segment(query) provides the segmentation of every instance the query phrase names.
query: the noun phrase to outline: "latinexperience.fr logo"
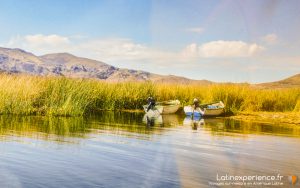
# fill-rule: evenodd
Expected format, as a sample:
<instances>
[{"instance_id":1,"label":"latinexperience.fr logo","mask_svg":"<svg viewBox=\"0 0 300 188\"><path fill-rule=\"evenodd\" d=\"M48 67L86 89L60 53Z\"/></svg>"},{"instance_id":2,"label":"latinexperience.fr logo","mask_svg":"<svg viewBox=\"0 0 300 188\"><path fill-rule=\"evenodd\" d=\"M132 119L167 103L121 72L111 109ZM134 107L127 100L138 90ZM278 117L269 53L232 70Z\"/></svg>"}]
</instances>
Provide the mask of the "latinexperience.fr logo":
<instances>
[{"instance_id":1,"label":"latinexperience.fr logo","mask_svg":"<svg viewBox=\"0 0 300 188\"><path fill-rule=\"evenodd\" d=\"M228 175L230 174L221 175L217 174L216 177L216 181L214 182L208 182L210 186L282 186L286 186L289 181L290 186L291 185L296 185L299 178L295 175L284 176L280 174L272 175Z\"/></svg>"}]
</instances>

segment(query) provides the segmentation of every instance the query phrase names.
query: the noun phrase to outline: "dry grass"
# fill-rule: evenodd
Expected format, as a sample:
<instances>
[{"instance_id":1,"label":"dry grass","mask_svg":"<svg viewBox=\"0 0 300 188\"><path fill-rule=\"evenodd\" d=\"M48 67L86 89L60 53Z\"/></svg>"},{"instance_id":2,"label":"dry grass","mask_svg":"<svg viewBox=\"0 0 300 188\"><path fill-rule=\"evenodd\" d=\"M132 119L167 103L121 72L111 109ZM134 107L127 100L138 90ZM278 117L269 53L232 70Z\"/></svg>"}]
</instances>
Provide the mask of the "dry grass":
<instances>
[{"instance_id":1,"label":"dry grass","mask_svg":"<svg viewBox=\"0 0 300 188\"><path fill-rule=\"evenodd\" d=\"M149 82L139 83L133 83L129 82L121 83L111 83L87 79L73 79L61 77L46 77L23 75L14 75L0 74L0 114L32 114L51 115L74 116L80 116L100 109L111 110L128 110L141 109L143 104L145 104L148 96L154 96L158 101L162 101L172 99L177 99L181 101L183 105L190 104L195 97L199 98L202 103L222 100L226 106L226 113L265 111L288 112L295 111L299 112L300 106L300 89L262 89L254 88L246 84L241 85L231 84L219 84L206 86L196 85L178 85L154 84Z\"/></svg>"}]
</instances>

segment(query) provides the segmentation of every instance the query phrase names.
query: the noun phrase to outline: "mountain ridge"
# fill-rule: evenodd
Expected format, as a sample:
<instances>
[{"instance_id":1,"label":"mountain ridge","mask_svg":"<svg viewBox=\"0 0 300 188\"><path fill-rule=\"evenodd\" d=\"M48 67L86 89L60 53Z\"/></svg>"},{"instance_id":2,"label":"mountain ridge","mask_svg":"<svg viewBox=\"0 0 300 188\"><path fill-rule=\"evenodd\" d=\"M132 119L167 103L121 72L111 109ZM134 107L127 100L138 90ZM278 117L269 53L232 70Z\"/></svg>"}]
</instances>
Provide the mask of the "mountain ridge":
<instances>
[{"instance_id":1,"label":"mountain ridge","mask_svg":"<svg viewBox=\"0 0 300 188\"><path fill-rule=\"evenodd\" d=\"M256 86L264 88L295 88L299 87L300 89L300 74L296 74L296 75L291 76L287 78L277 81L272 82L268 82L264 83L256 84Z\"/></svg>"},{"instance_id":2,"label":"mountain ridge","mask_svg":"<svg viewBox=\"0 0 300 188\"><path fill-rule=\"evenodd\" d=\"M77 78L92 78L96 79L116 82L129 81L150 81L164 83L189 84L189 83L202 84L212 84L213 82L205 80L194 80L183 77L171 75L161 75L139 70L136 70L120 68L110 65L104 62L76 56L69 53L55 53L38 56L34 55L34 54L18 48L13 49L0 47L0 70L9 73L23 73L35 75L56 75Z\"/></svg>"},{"instance_id":3,"label":"mountain ridge","mask_svg":"<svg viewBox=\"0 0 300 188\"><path fill-rule=\"evenodd\" d=\"M72 54L64 52L62 53L54 53L37 56L32 53L19 48L6 48L0 47L0 72L17 73L22 73L34 75L39 75L43 76L47 75L58 76L63 76L75 78L91 78L113 82L134 81L136 82L151 81L155 83L182 84L191 84L208 85L216 83L205 79L199 80L195 80L184 77L172 75L164 75L156 74L145 71L120 68L110 65L101 61L99 61L82 57L78 57ZM261 88L289 88L300 87L300 73L282 80L271 82L255 84L250 85Z\"/></svg>"}]
</instances>

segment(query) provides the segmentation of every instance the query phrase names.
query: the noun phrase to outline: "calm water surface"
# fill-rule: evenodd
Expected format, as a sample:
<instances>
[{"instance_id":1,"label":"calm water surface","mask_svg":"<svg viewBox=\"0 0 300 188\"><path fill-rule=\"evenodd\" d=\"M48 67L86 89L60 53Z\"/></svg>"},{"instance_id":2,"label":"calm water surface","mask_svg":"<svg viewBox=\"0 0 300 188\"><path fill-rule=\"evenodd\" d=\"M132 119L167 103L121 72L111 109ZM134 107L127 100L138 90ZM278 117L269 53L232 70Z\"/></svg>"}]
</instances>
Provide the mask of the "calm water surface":
<instances>
[{"instance_id":1,"label":"calm water surface","mask_svg":"<svg viewBox=\"0 0 300 188\"><path fill-rule=\"evenodd\" d=\"M217 185L209 182L217 182L217 176L228 175L246 176L244 175L283 175L282 185L277 187L289 187L290 183L287 176L292 175L300 176L300 127L278 124L266 124L217 119L192 120L178 115L161 116L157 118L150 118L138 113L120 113L104 112L97 115L85 118L75 117L66 118L56 117L52 118L42 117L0 116L0 187L154 187L216 187Z\"/></svg>"}]
</instances>

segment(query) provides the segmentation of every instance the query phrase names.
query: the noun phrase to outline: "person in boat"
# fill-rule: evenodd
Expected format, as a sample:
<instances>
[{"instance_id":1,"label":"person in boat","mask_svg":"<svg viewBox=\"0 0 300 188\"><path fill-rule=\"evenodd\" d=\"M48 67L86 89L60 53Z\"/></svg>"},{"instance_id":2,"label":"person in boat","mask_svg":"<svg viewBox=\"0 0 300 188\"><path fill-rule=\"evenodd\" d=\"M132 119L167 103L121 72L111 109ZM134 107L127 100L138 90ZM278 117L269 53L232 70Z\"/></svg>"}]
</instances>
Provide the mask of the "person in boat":
<instances>
[{"instance_id":1,"label":"person in boat","mask_svg":"<svg viewBox=\"0 0 300 188\"><path fill-rule=\"evenodd\" d=\"M196 98L194 98L193 102L193 106L194 110L200 107L200 104L198 99Z\"/></svg>"},{"instance_id":2,"label":"person in boat","mask_svg":"<svg viewBox=\"0 0 300 188\"><path fill-rule=\"evenodd\" d=\"M147 101L148 103L147 112L151 109L153 109L154 108L156 103L154 99L155 98L149 97L148 97Z\"/></svg>"}]
</instances>

